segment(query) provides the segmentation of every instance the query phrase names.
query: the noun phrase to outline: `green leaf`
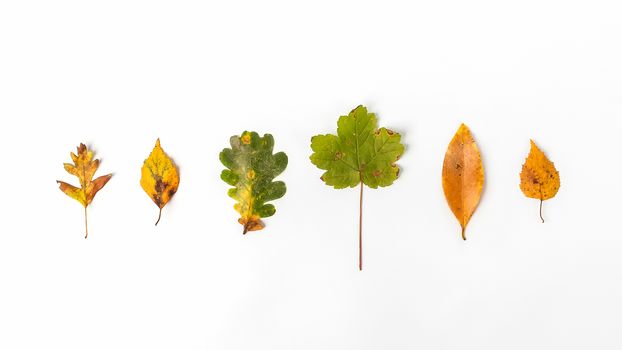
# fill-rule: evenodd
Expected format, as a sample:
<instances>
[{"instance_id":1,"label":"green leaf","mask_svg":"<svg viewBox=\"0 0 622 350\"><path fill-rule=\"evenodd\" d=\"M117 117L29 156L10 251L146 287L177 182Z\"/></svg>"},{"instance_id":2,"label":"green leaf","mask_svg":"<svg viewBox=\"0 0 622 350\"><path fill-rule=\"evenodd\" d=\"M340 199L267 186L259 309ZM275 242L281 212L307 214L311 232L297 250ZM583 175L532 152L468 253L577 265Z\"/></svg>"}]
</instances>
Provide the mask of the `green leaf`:
<instances>
[{"instance_id":1,"label":"green leaf","mask_svg":"<svg viewBox=\"0 0 622 350\"><path fill-rule=\"evenodd\" d=\"M341 116L338 121L337 135L330 134L313 136L311 140L311 146L313 153L310 157L311 162L321 169L325 171L321 178L326 184L338 189L354 187L360 184L359 257L359 269L362 269L362 202L363 184L373 188L390 186L398 177L399 169L395 164L404 151L404 146L400 143L401 135L385 128L378 129L375 114L369 113L364 106L358 106L346 116Z\"/></svg>"},{"instance_id":2,"label":"green leaf","mask_svg":"<svg viewBox=\"0 0 622 350\"><path fill-rule=\"evenodd\" d=\"M240 136L233 135L230 139L231 148L225 148L220 154L220 160L227 169L223 170L221 174L221 180L234 187L228 190L228 195L237 201L234 208L241 216L238 222L244 226L243 233L263 229L265 225L260 219L274 215L276 208L271 204L265 203L283 197L286 191L285 182L272 180L284 171L289 160L284 152L273 154L274 140L271 134L265 134L262 138L255 132L244 131Z\"/></svg>"},{"instance_id":3,"label":"green leaf","mask_svg":"<svg viewBox=\"0 0 622 350\"><path fill-rule=\"evenodd\" d=\"M311 140L311 147L314 153L309 158L317 167L326 171L321 178L326 184L338 189L357 186L361 181L370 188L390 186L397 178L400 169L394 164L404 152L404 146L400 143L401 135L385 128L378 129L375 114L369 113L364 106L359 106L346 116L341 116L338 121L337 136L331 134L314 136Z\"/></svg>"}]
</instances>

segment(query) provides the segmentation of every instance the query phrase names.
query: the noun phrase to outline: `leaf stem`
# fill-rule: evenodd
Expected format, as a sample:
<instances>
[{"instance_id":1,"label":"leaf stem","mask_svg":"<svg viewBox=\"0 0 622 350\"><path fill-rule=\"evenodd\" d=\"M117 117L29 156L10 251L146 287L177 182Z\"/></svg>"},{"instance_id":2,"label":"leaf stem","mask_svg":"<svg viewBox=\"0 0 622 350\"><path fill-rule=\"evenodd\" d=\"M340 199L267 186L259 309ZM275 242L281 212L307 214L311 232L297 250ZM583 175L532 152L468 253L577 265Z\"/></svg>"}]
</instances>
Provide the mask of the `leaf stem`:
<instances>
[{"instance_id":1,"label":"leaf stem","mask_svg":"<svg viewBox=\"0 0 622 350\"><path fill-rule=\"evenodd\" d=\"M543 201L541 198L540 203L540 217L542 221L543 224L546 221L543 218L542 213L542 209Z\"/></svg>"},{"instance_id":2,"label":"leaf stem","mask_svg":"<svg viewBox=\"0 0 622 350\"><path fill-rule=\"evenodd\" d=\"M87 212L87 208L85 205L84 209L84 213L85 229L85 239L89 238L88 237L88 227Z\"/></svg>"},{"instance_id":3,"label":"leaf stem","mask_svg":"<svg viewBox=\"0 0 622 350\"><path fill-rule=\"evenodd\" d=\"M462 229L461 233L463 240L467 241L466 240L466 238L465 231L466 227L463 226Z\"/></svg>"},{"instance_id":4,"label":"leaf stem","mask_svg":"<svg viewBox=\"0 0 622 350\"><path fill-rule=\"evenodd\" d=\"M155 224L157 226L160 220L162 211L162 210L161 206L159 209L159 213L158 218Z\"/></svg>"},{"instance_id":5,"label":"leaf stem","mask_svg":"<svg viewBox=\"0 0 622 350\"><path fill-rule=\"evenodd\" d=\"M359 210L359 270L362 271L363 262L362 259L363 259L362 252L363 247L362 244L362 226L363 204L363 187L364 185L362 180L361 179L360 188Z\"/></svg>"}]
</instances>

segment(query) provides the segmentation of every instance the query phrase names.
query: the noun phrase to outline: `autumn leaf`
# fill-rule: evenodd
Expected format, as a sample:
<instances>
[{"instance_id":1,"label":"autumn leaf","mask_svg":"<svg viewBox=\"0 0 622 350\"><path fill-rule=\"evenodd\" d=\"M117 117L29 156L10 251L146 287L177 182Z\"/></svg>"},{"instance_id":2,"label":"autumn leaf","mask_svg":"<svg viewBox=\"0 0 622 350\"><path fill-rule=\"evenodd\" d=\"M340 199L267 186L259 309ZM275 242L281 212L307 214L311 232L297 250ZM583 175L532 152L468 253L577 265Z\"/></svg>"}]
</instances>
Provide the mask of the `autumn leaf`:
<instances>
[{"instance_id":1,"label":"autumn leaf","mask_svg":"<svg viewBox=\"0 0 622 350\"><path fill-rule=\"evenodd\" d=\"M93 180L92 179L99 166L100 162L98 159L93 159L94 155L92 151L87 149L85 145L81 143L77 148L77 155L72 152L70 154L74 164L64 163L64 167L67 172L77 177L80 183L80 187L76 187L62 181L57 180L60 190L83 205L84 211L86 238L88 237L87 208L99 190L103 188L106 183L110 180L112 174L104 175Z\"/></svg>"},{"instance_id":2,"label":"autumn leaf","mask_svg":"<svg viewBox=\"0 0 622 350\"><path fill-rule=\"evenodd\" d=\"M465 229L479 202L484 183L484 172L480 153L468 127L462 124L449 144L444 159L442 174L442 181L445 197L450 208L461 225L462 231L462 238L466 241Z\"/></svg>"},{"instance_id":3,"label":"autumn leaf","mask_svg":"<svg viewBox=\"0 0 622 350\"><path fill-rule=\"evenodd\" d=\"M542 210L542 202L554 197L558 192L560 185L560 179L559 174L554 165L537 146L533 140L530 140L531 148L527 158L520 174L520 188L526 197L540 199L540 217L543 223Z\"/></svg>"},{"instance_id":4,"label":"autumn leaf","mask_svg":"<svg viewBox=\"0 0 622 350\"><path fill-rule=\"evenodd\" d=\"M269 133L261 137L255 132L244 131L240 136L235 135L230 138L231 148L225 148L220 154L219 159L226 168L221 174L221 180L234 187L228 190L228 195L237 201L233 208L241 215L238 221L243 227L243 235L250 231L262 230L265 225L261 219L274 215L276 210L274 205L265 203L285 196L286 188L285 182L272 180L284 171L289 160L284 152L273 154L274 138Z\"/></svg>"},{"instance_id":5,"label":"autumn leaf","mask_svg":"<svg viewBox=\"0 0 622 350\"><path fill-rule=\"evenodd\" d=\"M404 152L404 146L400 143L401 135L385 128L377 129L376 115L368 112L364 106L358 106L346 116L341 116L337 123L337 135L330 134L313 136L311 140L311 147L314 153L310 157L312 163L322 170L326 170L321 178L326 184L338 189L360 186L359 201L359 270L362 270L362 210L363 184L374 189L391 185L398 177L399 169L395 163Z\"/></svg>"},{"instance_id":6,"label":"autumn leaf","mask_svg":"<svg viewBox=\"0 0 622 350\"><path fill-rule=\"evenodd\" d=\"M155 225L159 223L163 207L165 206L177 191L179 184L179 175L178 170L175 164L166 154L161 147L159 138L156 143L149 157L145 160L141 170L141 178L140 183L142 188L159 208L158 218Z\"/></svg>"}]
</instances>

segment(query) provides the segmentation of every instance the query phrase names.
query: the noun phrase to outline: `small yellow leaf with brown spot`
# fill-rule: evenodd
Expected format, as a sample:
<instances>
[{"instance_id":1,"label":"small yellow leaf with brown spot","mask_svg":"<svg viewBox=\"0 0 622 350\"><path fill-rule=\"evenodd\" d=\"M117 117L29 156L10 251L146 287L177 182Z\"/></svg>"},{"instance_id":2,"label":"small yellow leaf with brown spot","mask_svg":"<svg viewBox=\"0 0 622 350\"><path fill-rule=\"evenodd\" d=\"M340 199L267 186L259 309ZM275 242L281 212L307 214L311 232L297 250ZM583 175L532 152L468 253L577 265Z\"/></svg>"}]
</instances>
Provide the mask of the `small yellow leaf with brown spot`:
<instances>
[{"instance_id":1,"label":"small yellow leaf with brown spot","mask_svg":"<svg viewBox=\"0 0 622 350\"><path fill-rule=\"evenodd\" d=\"M80 183L80 187L76 187L62 181L57 180L61 191L82 204L84 208L85 228L86 233L84 238L88 238L87 207L92 201L99 190L103 188L106 183L110 180L112 174L104 175L93 180L93 176L98 169L100 163L99 159L94 159L94 153L81 143L77 148L77 155L72 152L70 155L74 164L64 163L64 169L69 173L77 177Z\"/></svg>"},{"instance_id":2,"label":"small yellow leaf with brown spot","mask_svg":"<svg viewBox=\"0 0 622 350\"><path fill-rule=\"evenodd\" d=\"M479 202L484 183L484 173L483 166L479 150L467 126L462 124L448 146L444 160L442 175L442 181L445 197L450 208L461 225L462 231L462 238L466 241L465 229Z\"/></svg>"},{"instance_id":3,"label":"small yellow leaf with brown spot","mask_svg":"<svg viewBox=\"0 0 622 350\"><path fill-rule=\"evenodd\" d=\"M177 191L179 184L179 175L178 170L175 164L166 154L161 147L159 138L149 157L145 160L141 170L141 178L140 182L141 186L144 190L158 207L159 211L158 219L155 224L157 225L160 221L162 209L169 201Z\"/></svg>"},{"instance_id":4,"label":"small yellow leaf with brown spot","mask_svg":"<svg viewBox=\"0 0 622 350\"><path fill-rule=\"evenodd\" d=\"M520 175L520 187L525 196L540 200L540 217L543 223L542 210L542 202L554 197L558 192L560 185L560 181L559 174L554 165L537 146L533 140L530 140L531 146L530 152L523 166Z\"/></svg>"}]
</instances>

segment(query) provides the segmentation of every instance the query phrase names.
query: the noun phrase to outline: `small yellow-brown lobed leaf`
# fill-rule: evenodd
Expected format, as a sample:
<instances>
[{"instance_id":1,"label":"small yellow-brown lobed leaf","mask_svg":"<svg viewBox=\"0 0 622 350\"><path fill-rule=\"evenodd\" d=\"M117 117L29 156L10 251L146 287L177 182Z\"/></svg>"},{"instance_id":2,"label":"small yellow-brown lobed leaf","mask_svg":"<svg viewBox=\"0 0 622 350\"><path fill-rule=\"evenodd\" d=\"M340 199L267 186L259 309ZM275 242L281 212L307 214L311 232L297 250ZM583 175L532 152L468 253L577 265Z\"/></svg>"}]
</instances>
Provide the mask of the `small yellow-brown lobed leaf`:
<instances>
[{"instance_id":1,"label":"small yellow-brown lobed leaf","mask_svg":"<svg viewBox=\"0 0 622 350\"><path fill-rule=\"evenodd\" d=\"M112 174L103 175L93 180L93 176L98 169L100 163L98 159L93 160L94 155L92 151L87 149L84 144L80 144L77 149L77 154L70 153L73 163L65 163L64 168L67 172L77 177L80 183L80 187L74 186L62 181L57 180L60 190L69 196L82 204L85 209L85 227L86 225L86 207L91 203L95 196L111 178ZM88 237L88 227L86 227L86 234L85 238Z\"/></svg>"},{"instance_id":2,"label":"small yellow-brown lobed leaf","mask_svg":"<svg viewBox=\"0 0 622 350\"><path fill-rule=\"evenodd\" d=\"M141 178L140 182L141 186L160 210L165 206L177 191L179 184L179 175L178 170L175 164L166 154L161 147L159 138L158 139L149 157L145 160L141 170ZM159 215L156 226L160 219Z\"/></svg>"},{"instance_id":3,"label":"small yellow-brown lobed leaf","mask_svg":"<svg viewBox=\"0 0 622 350\"><path fill-rule=\"evenodd\" d=\"M112 174L105 175L95 179L92 179L99 166L99 159L93 160L94 155L92 151L88 149L83 143L77 149L78 153L77 155L72 152L71 155L74 164L64 163L64 167L67 172L78 177L81 187L79 188L71 185L62 181L57 181L61 190L69 196L80 202L86 208L92 201L97 192L108 182Z\"/></svg>"},{"instance_id":4,"label":"small yellow-brown lobed leaf","mask_svg":"<svg viewBox=\"0 0 622 350\"><path fill-rule=\"evenodd\" d=\"M483 166L479 150L467 126L462 124L449 144L444 159L442 175L442 182L445 196L448 204L461 226L463 239L466 239L465 232L466 227L476 208L479 202L484 183L484 173Z\"/></svg>"}]
</instances>

